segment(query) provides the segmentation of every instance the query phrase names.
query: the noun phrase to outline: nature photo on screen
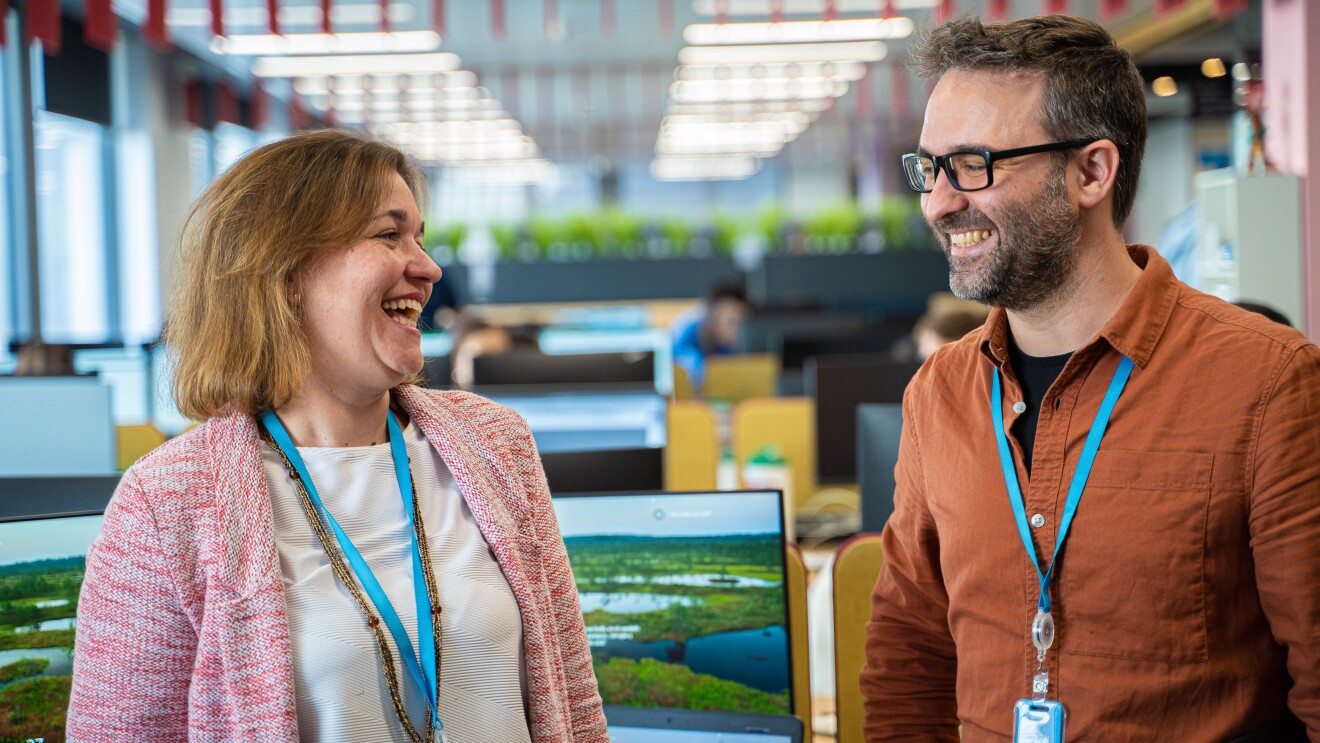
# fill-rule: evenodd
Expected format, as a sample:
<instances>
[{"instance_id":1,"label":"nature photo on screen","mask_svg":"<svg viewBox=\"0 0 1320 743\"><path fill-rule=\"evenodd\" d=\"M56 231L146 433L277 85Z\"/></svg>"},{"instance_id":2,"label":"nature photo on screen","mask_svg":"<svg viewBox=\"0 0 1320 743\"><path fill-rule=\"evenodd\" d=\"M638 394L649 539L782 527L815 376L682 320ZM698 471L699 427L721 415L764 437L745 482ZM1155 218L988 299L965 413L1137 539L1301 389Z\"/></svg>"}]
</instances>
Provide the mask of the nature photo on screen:
<instances>
[{"instance_id":1,"label":"nature photo on screen","mask_svg":"<svg viewBox=\"0 0 1320 743\"><path fill-rule=\"evenodd\" d=\"M790 713L788 641L778 494L711 493L707 494L581 496L555 499L555 506L579 592L595 669L604 703L611 705L777 713Z\"/></svg>"},{"instance_id":2,"label":"nature photo on screen","mask_svg":"<svg viewBox=\"0 0 1320 743\"><path fill-rule=\"evenodd\" d=\"M85 554L100 529L101 516L76 517L0 523L0 743L60 743L65 740L65 721L70 692L77 600L85 569Z\"/></svg>"}]
</instances>

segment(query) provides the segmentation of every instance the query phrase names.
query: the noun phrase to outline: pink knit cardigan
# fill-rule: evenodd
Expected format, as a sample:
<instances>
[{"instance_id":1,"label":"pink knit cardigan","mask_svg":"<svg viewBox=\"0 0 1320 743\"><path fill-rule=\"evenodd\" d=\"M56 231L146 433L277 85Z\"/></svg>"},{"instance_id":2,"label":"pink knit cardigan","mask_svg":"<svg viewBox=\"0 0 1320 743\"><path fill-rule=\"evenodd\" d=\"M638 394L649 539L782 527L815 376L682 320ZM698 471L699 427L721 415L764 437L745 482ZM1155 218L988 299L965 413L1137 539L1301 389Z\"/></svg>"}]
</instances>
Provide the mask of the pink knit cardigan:
<instances>
[{"instance_id":1,"label":"pink knit cardigan","mask_svg":"<svg viewBox=\"0 0 1320 743\"><path fill-rule=\"evenodd\" d=\"M106 512L102 531L90 551L78 610L73 682L67 725L68 741L298 741L298 733L290 640L283 586L255 422L245 414L215 418L147 455L126 472ZM536 449L526 424L510 410L469 393L428 391L407 385L396 390L398 401L444 459L512 589L522 616L531 735L534 743L607 743L606 728L575 587Z\"/></svg>"}]
</instances>

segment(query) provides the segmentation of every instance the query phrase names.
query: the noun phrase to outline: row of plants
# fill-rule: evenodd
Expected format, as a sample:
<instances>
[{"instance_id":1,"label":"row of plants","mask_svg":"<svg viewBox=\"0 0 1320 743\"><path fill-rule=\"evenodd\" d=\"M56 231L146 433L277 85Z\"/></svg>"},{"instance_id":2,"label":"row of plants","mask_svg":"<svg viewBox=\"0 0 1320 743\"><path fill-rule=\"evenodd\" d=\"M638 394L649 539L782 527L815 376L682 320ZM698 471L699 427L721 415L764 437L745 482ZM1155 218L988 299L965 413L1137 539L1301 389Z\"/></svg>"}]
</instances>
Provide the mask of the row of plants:
<instances>
[{"instance_id":1,"label":"row of plants","mask_svg":"<svg viewBox=\"0 0 1320 743\"><path fill-rule=\"evenodd\" d=\"M615 209L556 217L541 214L519 223L494 224L489 227L500 261L577 261L607 258L633 259L706 258L731 255L740 241L754 240L760 252L771 254L815 254L870 253L913 247L925 233L917 198L892 198L870 208L851 202L828 208L801 219L781 205L772 205L747 218L720 213L701 223L678 218L647 217ZM455 255L469 233L466 224L454 223L428 227L427 247L448 257Z\"/></svg>"}]
</instances>

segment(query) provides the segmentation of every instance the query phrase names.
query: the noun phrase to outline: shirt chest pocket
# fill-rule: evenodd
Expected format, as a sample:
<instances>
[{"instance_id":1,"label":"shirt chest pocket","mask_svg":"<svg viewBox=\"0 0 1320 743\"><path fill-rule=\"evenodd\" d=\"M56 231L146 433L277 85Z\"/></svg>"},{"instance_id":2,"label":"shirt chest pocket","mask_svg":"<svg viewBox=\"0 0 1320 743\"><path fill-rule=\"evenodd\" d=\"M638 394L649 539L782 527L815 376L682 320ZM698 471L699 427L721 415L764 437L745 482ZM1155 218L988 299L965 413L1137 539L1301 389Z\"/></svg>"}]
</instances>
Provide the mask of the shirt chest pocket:
<instances>
[{"instance_id":1,"label":"shirt chest pocket","mask_svg":"<svg viewBox=\"0 0 1320 743\"><path fill-rule=\"evenodd\" d=\"M1063 649L1071 653L1171 663L1205 662L1208 658L1205 569L1213 453L1100 451L1076 513L1060 563L1058 604L1061 616L1060 638Z\"/></svg>"}]
</instances>

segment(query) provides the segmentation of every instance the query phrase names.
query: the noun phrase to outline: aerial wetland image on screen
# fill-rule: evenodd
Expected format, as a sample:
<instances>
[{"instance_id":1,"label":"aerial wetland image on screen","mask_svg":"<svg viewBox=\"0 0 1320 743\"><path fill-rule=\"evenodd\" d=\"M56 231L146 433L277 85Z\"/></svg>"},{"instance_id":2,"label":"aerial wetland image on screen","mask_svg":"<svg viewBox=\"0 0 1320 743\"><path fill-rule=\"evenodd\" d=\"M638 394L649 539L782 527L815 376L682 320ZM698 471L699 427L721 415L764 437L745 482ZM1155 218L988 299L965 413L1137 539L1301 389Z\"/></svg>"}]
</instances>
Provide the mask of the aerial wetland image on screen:
<instances>
[{"instance_id":1,"label":"aerial wetland image on screen","mask_svg":"<svg viewBox=\"0 0 1320 743\"><path fill-rule=\"evenodd\" d=\"M70 691L77 602L85 567L85 553L100 527L100 516L0 523L0 743L64 742L65 717Z\"/></svg>"},{"instance_id":2,"label":"aerial wetland image on screen","mask_svg":"<svg viewBox=\"0 0 1320 743\"><path fill-rule=\"evenodd\" d=\"M782 551L776 496L757 498L686 496L616 496L560 499L556 504L581 602L603 702L610 705L779 713L789 712L789 675Z\"/></svg>"}]
</instances>

